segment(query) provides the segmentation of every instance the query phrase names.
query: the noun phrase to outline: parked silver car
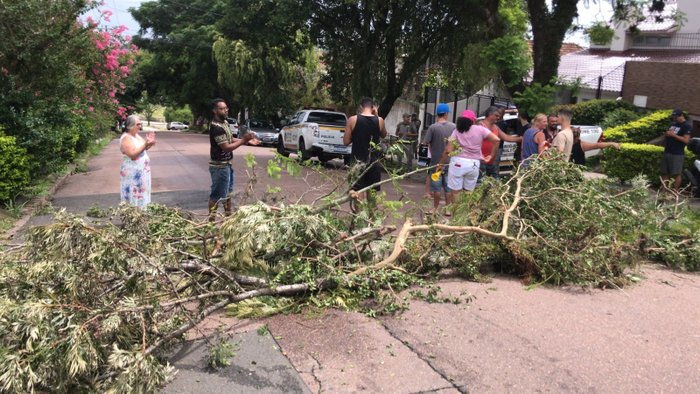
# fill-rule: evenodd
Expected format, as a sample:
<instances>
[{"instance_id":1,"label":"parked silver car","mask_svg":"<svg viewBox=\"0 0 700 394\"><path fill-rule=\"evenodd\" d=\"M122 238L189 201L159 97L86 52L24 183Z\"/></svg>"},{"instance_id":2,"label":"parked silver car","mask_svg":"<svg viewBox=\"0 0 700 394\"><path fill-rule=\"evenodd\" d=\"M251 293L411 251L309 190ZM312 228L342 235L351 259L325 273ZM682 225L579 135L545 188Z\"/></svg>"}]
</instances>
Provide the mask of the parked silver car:
<instances>
[{"instance_id":1,"label":"parked silver car","mask_svg":"<svg viewBox=\"0 0 700 394\"><path fill-rule=\"evenodd\" d=\"M257 137L262 143L262 145L269 145L276 146L278 142L279 134L280 129L275 127L271 122L263 120L248 119L243 127L243 134L251 131L255 133Z\"/></svg>"}]
</instances>

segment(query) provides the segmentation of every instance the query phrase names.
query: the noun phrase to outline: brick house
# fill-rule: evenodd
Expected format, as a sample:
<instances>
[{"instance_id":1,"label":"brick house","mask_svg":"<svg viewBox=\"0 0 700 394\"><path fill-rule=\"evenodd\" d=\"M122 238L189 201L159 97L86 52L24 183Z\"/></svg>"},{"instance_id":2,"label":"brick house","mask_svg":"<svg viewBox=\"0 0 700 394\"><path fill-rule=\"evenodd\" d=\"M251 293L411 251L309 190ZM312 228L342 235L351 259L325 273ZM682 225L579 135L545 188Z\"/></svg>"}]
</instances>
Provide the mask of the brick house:
<instances>
[{"instance_id":1,"label":"brick house","mask_svg":"<svg viewBox=\"0 0 700 394\"><path fill-rule=\"evenodd\" d=\"M565 81L580 81L580 91L574 101L578 102L598 98L615 98L620 97L641 107L650 108L682 108L690 113L695 135L700 136L700 88L700 0L667 0L664 14L670 15L677 10L683 13L685 20L683 24L679 24L672 18L664 18L662 22L651 17L637 26L633 34L624 23L617 27L612 43L605 47L596 46L562 56L559 68L559 78ZM565 102L570 98L564 97Z\"/></svg>"}]
</instances>

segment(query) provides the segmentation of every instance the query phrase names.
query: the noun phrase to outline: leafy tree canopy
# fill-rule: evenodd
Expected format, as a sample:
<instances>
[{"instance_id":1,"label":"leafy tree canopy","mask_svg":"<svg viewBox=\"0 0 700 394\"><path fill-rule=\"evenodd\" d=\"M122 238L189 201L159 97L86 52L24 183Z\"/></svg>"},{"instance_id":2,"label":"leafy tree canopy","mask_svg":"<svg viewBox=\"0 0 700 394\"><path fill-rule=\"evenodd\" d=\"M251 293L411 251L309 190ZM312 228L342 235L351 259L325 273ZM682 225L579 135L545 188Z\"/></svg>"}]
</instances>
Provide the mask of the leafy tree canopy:
<instances>
[{"instance_id":1,"label":"leafy tree canopy","mask_svg":"<svg viewBox=\"0 0 700 394\"><path fill-rule=\"evenodd\" d=\"M395 0L389 1L370 0L361 2L306 0L303 5L311 11L310 20L312 36L324 51L324 62L328 68L328 78L333 99L340 102L356 101L362 96L380 98L379 114L386 116L397 98L401 96L406 86L418 72L424 68L429 57L441 49L452 51L464 40L475 41L484 41L495 33L489 28L496 23L498 2L486 2L477 0L457 1L448 0L426 1Z\"/></svg>"},{"instance_id":2,"label":"leafy tree canopy","mask_svg":"<svg viewBox=\"0 0 700 394\"><path fill-rule=\"evenodd\" d=\"M317 91L318 78L311 77L317 84L309 87L303 85L309 78L295 78L300 74L318 75L319 63L305 61L314 52L306 31L305 20L297 4L290 1L279 2L230 0L197 1L186 4L176 1L161 0L145 3L132 13L142 28L138 41L153 54L142 68L144 84L142 88L166 99L167 104L180 105L189 104L196 115L209 115L208 101L215 96L225 98L233 108L255 110L256 116L274 114L281 110L288 110L298 105L299 92Z\"/></svg>"},{"instance_id":3,"label":"leafy tree canopy","mask_svg":"<svg viewBox=\"0 0 700 394\"><path fill-rule=\"evenodd\" d=\"M137 9L129 9L134 18L141 26L140 34L133 39L139 46L149 51L152 55L140 69L143 79L143 89L149 91L153 97L163 97L166 104L189 105L196 116L209 114L209 101L214 97L229 98L217 82L217 69L213 59L212 45L215 35L214 25L224 14L225 2L217 0L210 1L196 0L187 2L167 0L145 2Z\"/></svg>"}]
</instances>

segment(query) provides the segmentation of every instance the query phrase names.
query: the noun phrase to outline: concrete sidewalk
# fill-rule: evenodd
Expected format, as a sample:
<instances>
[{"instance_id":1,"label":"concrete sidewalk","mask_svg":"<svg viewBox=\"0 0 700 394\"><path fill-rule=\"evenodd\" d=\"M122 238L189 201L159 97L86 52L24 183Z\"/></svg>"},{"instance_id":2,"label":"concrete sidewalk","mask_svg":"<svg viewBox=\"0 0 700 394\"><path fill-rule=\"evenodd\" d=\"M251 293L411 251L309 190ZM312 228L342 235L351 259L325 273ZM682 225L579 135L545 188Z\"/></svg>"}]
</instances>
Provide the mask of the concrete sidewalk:
<instances>
[{"instance_id":1,"label":"concrete sidewalk","mask_svg":"<svg viewBox=\"0 0 700 394\"><path fill-rule=\"evenodd\" d=\"M177 376L163 389L163 393L172 394L215 393L245 393L249 392L264 393L306 393L310 392L287 358L282 354L276 342L269 332L259 334L253 331L231 335L227 340L235 346L235 355L230 359L231 365L215 370L207 366L208 350L208 343L204 340L189 341L180 346L169 359L170 363L177 368ZM217 338L211 338L213 342Z\"/></svg>"}]
</instances>

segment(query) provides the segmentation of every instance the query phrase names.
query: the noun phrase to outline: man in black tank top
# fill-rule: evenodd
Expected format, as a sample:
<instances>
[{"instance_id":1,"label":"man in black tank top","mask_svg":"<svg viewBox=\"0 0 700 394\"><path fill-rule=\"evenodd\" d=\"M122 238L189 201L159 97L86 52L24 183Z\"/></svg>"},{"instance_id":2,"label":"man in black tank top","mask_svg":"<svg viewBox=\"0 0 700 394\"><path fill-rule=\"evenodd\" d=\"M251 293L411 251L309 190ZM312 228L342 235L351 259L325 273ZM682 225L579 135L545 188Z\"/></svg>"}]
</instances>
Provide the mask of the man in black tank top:
<instances>
[{"instance_id":1,"label":"man in black tank top","mask_svg":"<svg viewBox=\"0 0 700 394\"><path fill-rule=\"evenodd\" d=\"M379 155L377 150L381 138L385 137L387 133L383 118L377 116L373 100L368 98L363 98L360 103L361 109L360 114L350 117L347 122L344 134L343 141L346 146L352 144L351 156L354 162L360 162L371 167L365 171L363 176L356 180L351 189L357 191L380 181L381 177L380 167L377 162ZM364 193L357 198L362 199L367 198ZM373 188L378 191L380 186Z\"/></svg>"},{"instance_id":2,"label":"man in black tank top","mask_svg":"<svg viewBox=\"0 0 700 394\"><path fill-rule=\"evenodd\" d=\"M586 165L586 159L585 152L596 149L604 149L610 147L620 150L620 144L616 142L601 142L591 143L581 140L580 135L582 130L578 127L572 128L574 136L574 143L570 161L580 165Z\"/></svg>"}]
</instances>

